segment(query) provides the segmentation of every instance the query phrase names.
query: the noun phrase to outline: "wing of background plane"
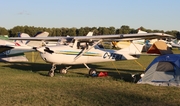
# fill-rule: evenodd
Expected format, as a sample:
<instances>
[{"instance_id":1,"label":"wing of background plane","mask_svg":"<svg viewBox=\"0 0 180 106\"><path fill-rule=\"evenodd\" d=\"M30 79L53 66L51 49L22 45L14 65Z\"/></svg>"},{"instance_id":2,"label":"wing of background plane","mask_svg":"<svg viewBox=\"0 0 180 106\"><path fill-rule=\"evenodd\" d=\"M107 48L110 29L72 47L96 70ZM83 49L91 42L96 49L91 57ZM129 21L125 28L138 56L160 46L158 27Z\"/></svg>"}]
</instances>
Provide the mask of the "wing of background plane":
<instances>
[{"instance_id":1,"label":"wing of background plane","mask_svg":"<svg viewBox=\"0 0 180 106\"><path fill-rule=\"evenodd\" d=\"M136 34L126 34L110 35L101 35L85 36L74 36L68 37L70 40L70 38L81 41L86 41L91 39L92 40L96 40L101 39L105 40L106 39L128 39L132 38L132 39L134 38L139 39L137 38L142 39L148 39L161 38L165 38L169 37L173 38L174 36L168 34L160 33L140 33ZM12 37L8 39L13 40L27 40L42 41L57 41L62 39L66 39L67 37L35 37L37 38L33 37L28 38L26 37L20 38L16 37Z\"/></svg>"},{"instance_id":2,"label":"wing of background plane","mask_svg":"<svg viewBox=\"0 0 180 106\"><path fill-rule=\"evenodd\" d=\"M35 51L33 48L33 47L37 47L42 46L42 41L37 41L21 40L15 40L14 42L12 41L7 40L9 39L5 40L2 40L1 38L0 43L0 61L13 62L28 61L24 54L24 52L28 52ZM43 33L39 33L34 36L36 37L46 37L50 34L47 32L41 32ZM30 36L28 34L24 33L19 33L18 36L22 38L24 37L28 38L26 37L30 38Z\"/></svg>"},{"instance_id":3,"label":"wing of background plane","mask_svg":"<svg viewBox=\"0 0 180 106\"><path fill-rule=\"evenodd\" d=\"M42 41L32 41L25 39L27 40L21 40L23 39L16 40L16 38L14 42L7 40L0 40L0 53L4 54L5 55L12 55L26 52L33 51L34 51L33 47L38 47L42 46ZM42 33L37 33L34 38L42 37L46 37L50 34L47 32L40 32ZM18 34L19 38L31 38L28 34L24 33L20 33Z\"/></svg>"}]
</instances>

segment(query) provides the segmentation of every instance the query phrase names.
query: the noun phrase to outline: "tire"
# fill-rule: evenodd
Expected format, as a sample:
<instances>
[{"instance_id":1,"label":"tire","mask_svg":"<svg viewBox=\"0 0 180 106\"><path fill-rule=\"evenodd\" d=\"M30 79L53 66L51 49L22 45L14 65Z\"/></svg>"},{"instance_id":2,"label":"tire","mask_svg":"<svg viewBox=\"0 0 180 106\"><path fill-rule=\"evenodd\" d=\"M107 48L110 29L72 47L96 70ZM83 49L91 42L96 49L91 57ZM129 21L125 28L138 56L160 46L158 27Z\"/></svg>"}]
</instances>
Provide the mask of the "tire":
<instances>
[{"instance_id":1,"label":"tire","mask_svg":"<svg viewBox=\"0 0 180 106\"><path fill-rule=\"evenodd\" d=\"M89 72L89 76L92 76L97 74L97 73L96 69L90 69Z\"/></svg>"},{"instance_id":2,"label":"tire","mask_svg":"<svg viewBox=\"0 0 180 106\"><path fill-rule=\"evenodd\" d=\"M67 74L67 70L65 69L61 69L58 71L62 74Z\"/></svg>"},{"instance_id":3,"label":"tire","mask_svg":"<svg viewBox=\"0 0 180 106\"><path fill-rule=\"evenodd\" d=\"M54 77L55 74L52 72L48 72L48 74L50 77Z\"/></svg>"}]
</instances>

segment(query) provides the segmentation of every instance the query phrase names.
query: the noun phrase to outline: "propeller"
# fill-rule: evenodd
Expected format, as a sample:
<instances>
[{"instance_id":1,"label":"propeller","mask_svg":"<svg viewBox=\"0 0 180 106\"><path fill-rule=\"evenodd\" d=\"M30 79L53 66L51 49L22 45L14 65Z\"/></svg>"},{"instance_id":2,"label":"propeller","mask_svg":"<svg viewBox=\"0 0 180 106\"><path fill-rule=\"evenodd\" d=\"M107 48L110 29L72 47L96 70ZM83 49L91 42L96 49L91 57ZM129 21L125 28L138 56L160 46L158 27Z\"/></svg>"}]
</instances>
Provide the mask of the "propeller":
<instances>
[{"instance_id":1,"label":"propeller","mask_svg":"<svg viewBox=\"0 0 180 106\"><path fill-rule=\"evenodd\" d=\"M50 54L54 53L54 51L49 49L48 47L45 47L44 51L50 53Z\"/></svg>"},{"instance_id":2,"label":"propeller","mask_svg":"<svg viewBox=\"0 0 180 106\"><path fill-rule=\"evenodd\" d=\"M54 51L49 49L48 47L44 47L36 48L38 47L34 47L32 48L40 52L41 53L47 52L51 54L55 52Z\"/></svg>"}]
</instances>

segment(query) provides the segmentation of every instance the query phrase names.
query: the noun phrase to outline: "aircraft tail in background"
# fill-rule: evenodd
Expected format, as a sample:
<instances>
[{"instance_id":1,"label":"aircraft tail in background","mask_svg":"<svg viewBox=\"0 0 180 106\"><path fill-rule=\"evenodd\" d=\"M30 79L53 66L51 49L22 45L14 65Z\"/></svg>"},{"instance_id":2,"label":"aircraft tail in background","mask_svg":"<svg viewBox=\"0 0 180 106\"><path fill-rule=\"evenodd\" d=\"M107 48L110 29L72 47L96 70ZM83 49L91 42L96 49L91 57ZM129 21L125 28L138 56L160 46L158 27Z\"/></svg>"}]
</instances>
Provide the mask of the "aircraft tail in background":
<instances>
[{"instance_id":1,"label":"aircraft tail in background","mask_svg":"<svg viewBox=\"0 0 180 106\"><path fill-rule=\"evenodd\" d=\"M140 33L148 33L139 29L138 31L138 35Z\"/></svg>"},{"instance_id":2,"label":"aircraft tail in background","mask_svg":"<svg viewBox=\"0 0 180 106\"><path fill-rule=\"evenodd\" d=\"M24 33L18 33L18 37L30 37L28 34ZM16 42L19 42L25 44L27 43L27 40L16 40Z\"/></svg>"},{"instance_id":3,"label":"aircraft tail in background","mask_svg":"<svg viewBox=\"0 0 180 106\"><path fill-rule=\"evenodd\" d=\"M143 47L143 45L139 44L132 43L127 47L119 50L115 53L122 54L123 54L124 57L128 60L132 59L136 59L140 57Z\"/></svg>"},{"instance_id":4,"label":"aircraft tail in background","mask_svg":"<svg viewBox=\"0 0 180 106\"><path fill-rule=\"evenodd\" d=\"M35 41L25 40L21 40L21 44L22 43L28 46L35 47L41 47L42 45L42 41ZM39 32L33 37L48 37L49 33L47 32ZM20 34L19 38L20 37L31 37L27 34L24 33Z\"/></svg>"},{"instance_id":5,"label":"aircraft tail in background","mask_svg":"<svg viewBox=\"0 0 180 106\"><path fill-rule=\"evenodd\" d=\"M93 36L93 32L87 32L89 33L85 36Z\"/></svg>"}]
</instances>

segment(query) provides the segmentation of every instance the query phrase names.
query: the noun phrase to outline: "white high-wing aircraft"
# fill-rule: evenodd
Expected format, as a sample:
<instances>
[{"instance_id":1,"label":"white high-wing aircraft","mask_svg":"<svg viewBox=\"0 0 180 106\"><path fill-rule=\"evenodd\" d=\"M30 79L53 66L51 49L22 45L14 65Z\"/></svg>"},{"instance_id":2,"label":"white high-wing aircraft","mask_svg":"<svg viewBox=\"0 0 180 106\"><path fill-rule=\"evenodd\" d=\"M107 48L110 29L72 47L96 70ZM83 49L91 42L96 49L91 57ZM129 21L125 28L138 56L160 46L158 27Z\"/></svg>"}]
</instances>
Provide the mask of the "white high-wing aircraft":
<instances>
[{"instance_id":1,"label":"white high-wing aircraft","mask_svg":"<svg viewBox=\"0 0 180 106\"><path fill-rule=\"evenodd\" d=\"M27 61L26 57L23 56L22 58L22 54L25 52L27 52L36 51L32 48L34 47L38 47L42 45L42 42L41 41L37 41L21 40L12 41L8 40L4 40L0 39L0 60L3 61L10 61L8 62L15 61L25 61L23 60ZM46 37L50 34L47 32L43 32L38 34L35 36L35 38L40 37ZM18 36L21 38L25 37L28 38L26 37L30 38L30 36L29 35L25 33L22 33Z\"/></svg>"},{"instance_id":2,"label":"white high-wing aircraft","mask_svg":"<svg viewBox=\"0 0 180 106\"><path fill-rule=\"evenodd\" d=\"M54 75L54 70L56 69L56 65L69 65L69 66L77 64L84 64L89 70L89 74L91 75L97 71L94 69L92 69L87 66L87 63L102 62L114 61L125 60L137 59L140 56L143 45L131 43L127 48L124 48L120 50L108 50L101 48L98 47L98 43L99 43L104 40L108 39L130 39L132 38L141 39L150 38L148 39L167 37L174 37L172 36L167 34L159 33L142 33L138 34L130 34L110 35L102 35L86 36L66 37L44 37L32 38L34 37L28 38L10 38L8 39L17 40L31 40L40 41L38 40L45 41L60 41L59 45L53 46L48 46L37 48L35 49L40 52L42 59L47 62L52 64L52 68L51 69L48 73L49 76L53 77ZM67 73L67 70L71 67L66 67L60 70L61 73ZM64 43L64 44L61 42L65 40L71 40L71 43L68 44ZM81 43L85 44L86 45L82 45ZM92 41L96 40L96 42Z\"/></svg>"}]
</instances>

